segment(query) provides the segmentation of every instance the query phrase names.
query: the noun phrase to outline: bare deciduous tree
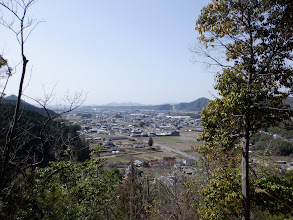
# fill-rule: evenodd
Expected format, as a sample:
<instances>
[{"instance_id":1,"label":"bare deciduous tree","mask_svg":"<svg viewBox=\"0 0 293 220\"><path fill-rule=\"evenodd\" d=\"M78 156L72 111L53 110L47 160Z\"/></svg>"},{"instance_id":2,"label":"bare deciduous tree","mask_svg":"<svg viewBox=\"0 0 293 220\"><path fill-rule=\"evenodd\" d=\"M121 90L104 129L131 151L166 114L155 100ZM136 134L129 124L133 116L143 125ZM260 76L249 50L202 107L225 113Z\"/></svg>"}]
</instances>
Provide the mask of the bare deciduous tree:
<instances>
[{"instance_id":1,"label":"bare deciduous tree","mask_svg":"<svg viewBox=\"0 0 293 220\"><path fill-rule=\"evenodd\" d=\"M23 122L22 117L22 111L21 107L22 103L21 98L26 95L23 94L24 86L24 82L27 70L27 66L29 61L25 52L25 44L33 31L40 22L29 17L28 12L33 5L38 1L36 0L0 0L0 9L2 13L0 17L0 24L15 34L20 49L21 61L19 66L21 66L17 100L15 106L13 115L11 117L5 116L5 122L0 134L5 137L5 143L0 144L0 193L9 191L6 186L9 178L21 173L28 182L33 175L33 171L36 166L44 166L45 162L51 159L58 158L65 146L70 149L79 140L78 136L73 136L68 132L64 132L64 127L53 121L62 114L60 113L56 114L49 110L47 106L52 98L52 92L44 95L44 99L34 98L30 98L39 104L44 110L46 114L46 118L33 122L38 124L37 127L29 121ZM82 93L75 93L72 98L68 94L65 98L69 106L63 113L72 111L83 103ZM1 96L1 100L5 94L5 89L11 74L12 70L8 65L7 61L0 55L0 64L1 76L6 76L6 81ZM26 173L29 167L31 173ZM9 16L12 20L6 20Z\"/></svg>"}]
</instances>

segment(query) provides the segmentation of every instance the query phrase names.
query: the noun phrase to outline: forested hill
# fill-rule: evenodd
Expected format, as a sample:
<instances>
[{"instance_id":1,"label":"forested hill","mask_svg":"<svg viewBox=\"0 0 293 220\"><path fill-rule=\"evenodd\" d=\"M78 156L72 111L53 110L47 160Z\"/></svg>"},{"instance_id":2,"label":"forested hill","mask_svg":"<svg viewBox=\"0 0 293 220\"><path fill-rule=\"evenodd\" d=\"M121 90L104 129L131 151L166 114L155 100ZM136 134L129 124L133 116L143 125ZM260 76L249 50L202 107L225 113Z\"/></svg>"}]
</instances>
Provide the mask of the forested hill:
<instances>
[{"instance_id":1,"label":"forested hill","mask_svg":"<svg viewBox=\"0 0 293 220\"><path fill-rule=\"evenodd\" d=\"M26 102L22 100L21 99L21 103L20 108L24 110L28 110L36 112L48 118L48 113L50 114L51 117L56 115L57 114L53 111L48 109L48 112L47 114L46 110L43 108L39 108ZM13 95L11 95L1 100L1 103L5 104L6 103L13 104L11 105L16 105L17 100L17 96Z\"/></svg>"},{"instance_id":2,"label":"forested hill","mask_svg":"<svg viewBox=\"0 0 293 220\"><path fill-rule=\"evenodd\" d=\"M73 154L73 159L77 161L83 161L89 158L89 150L84 140L80 139L77 130L79 130L81 126L68 126L59 122L60 121L49 120L44 116L34 111L28 110L23 110L17 124L15 131L15 138L13 142L14 150L12 153L20 158L26 158L25 162L31 162L31 158L42 160L41 166L47 165L49 161L55 160L59 158L63 151L69 147ZM11 124L14 111L14 105L7 103L0 105L0 147L5 145L7 133Z\"/></svg>"},{"instance_id":3,"label":"forested hill","mask_svg":"<svg viewBox=\"0 0 293 220\"><path fill-rule=\"evenodd\" d=\"M206 98L202 97L203 98L200 98L192 102L188 103L180 103L174 106L175 109L178 110L195 111L201 111L204 106L205 108L208 104L208 103L210 100Z\"/></svg>"},{"instance_id":4,"label":"forested hill","mask_svg":"<svg viewBox=\"0 0 293 220\"><path fill-rule=\"evenodd\" d=\"M204 97L203 97L188 103L181 103L174 105L174 109L176 110L193 111L201 111L202 109L203 108L207 106L210 100ZM289 106L293 107L293 97L288 97L284 102L285 105L289 105Z\"/></svg>"}]
</instances>

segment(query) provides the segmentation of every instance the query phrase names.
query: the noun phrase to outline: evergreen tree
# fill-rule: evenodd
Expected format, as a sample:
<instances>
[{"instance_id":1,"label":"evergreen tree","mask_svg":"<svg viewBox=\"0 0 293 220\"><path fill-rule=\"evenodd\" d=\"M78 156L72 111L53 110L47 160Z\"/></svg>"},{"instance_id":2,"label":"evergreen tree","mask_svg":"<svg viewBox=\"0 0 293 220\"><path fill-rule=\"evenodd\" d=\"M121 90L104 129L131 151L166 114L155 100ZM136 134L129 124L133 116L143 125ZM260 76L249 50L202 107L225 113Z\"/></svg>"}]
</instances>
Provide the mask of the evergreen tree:
<instances>
[{"instance_id":1,"label":"evergreen tree","mask_svg":"<svg viewBox=\"0 0 293 220\"><path fill-rule=\"evenodd\" d=\"M209 103L208 107L202 111L202 118L204 129L202 139L207 142L203 148L207 151L213 151L215 155L222 151L228 151L241 143L242 147L242 177L243 219L250 219L249 176L249 144L251 135L262 127L267 127L288 119L292 113L288 107L283 105L283 101L293 92L293 69L289 62L293 60L292 54L293 50L293 13L292 1L286 0L255 0L251 1L233 0L214 0L209 5L203 8L197 22L196 28L201 35L199 39L206 49L201 51L211 60L212 64L219 65L223 69L217 74L215 89L219 91L220 97ZM218 59L209 52L210 48L218 52L224 52L226 56L226 61Z\"/></svg>"},{"instance_id":2,"label":"evergreen tree","mask_svg":"<svg viewBox=\"0 0 293 220\"><path fill-rule=\"evenodd\" d=\"M152 137L150 136L148 141L148 145L151 147L152 147L154 142L153 141Z\"/></svg>"}]
</instances>

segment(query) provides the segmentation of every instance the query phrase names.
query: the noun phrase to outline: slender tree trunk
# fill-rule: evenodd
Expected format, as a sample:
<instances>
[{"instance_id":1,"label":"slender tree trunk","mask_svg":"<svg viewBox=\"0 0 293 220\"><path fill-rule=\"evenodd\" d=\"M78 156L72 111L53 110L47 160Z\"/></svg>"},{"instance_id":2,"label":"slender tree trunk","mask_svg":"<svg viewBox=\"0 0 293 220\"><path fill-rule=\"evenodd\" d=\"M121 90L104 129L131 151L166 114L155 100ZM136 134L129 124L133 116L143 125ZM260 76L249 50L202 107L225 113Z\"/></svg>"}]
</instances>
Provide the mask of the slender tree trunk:
<instances>
[{"instance_id":1,"label":"slender tree trunk","mask_svg":"<svg viewBox=\"0 0 293 220\"><path fill-rule=\"evenodd\" d=\"M242 158L242 185L243 205L243 212L242 219L245 220L249 220L250 218L250 207L249 188L249 138L250 124L249 115L246 115L244 123L244 135L243 139Z\"/></svg>"},{"instance_id":2,"label":"slender tree trunk","mask_svg":"<svg viewBox=\"0 0 293 220\"><path fill-rule=\"evenodd\" d=\"M20 39L21 45L22 65L22 72L19 87L18 93L18 97L13 117L10 127L6 136L6 140L4 148L4 157L1 165L0 182L0 191L1 193L4 187L4 179L7 167L9 162L13 139L14 139L16 129L19 118L19 114L21 101L22 91L23 93L23 87L26 71L28 61L24 53L24 41L25 43L24 36L24 20L26 13L27 8L26 10L25 8L22 19L19 21L21 22L20 33L21 37Z\"/></svg>"},{"instance_id":3,"label":"slender tree trunk","mask_svg":"<svg viewBox=\"0 0 293 220\"><path fill-rule=\"evenodd\" d=\"M28 61L24 55L23 56L23 66L21 78L19 87L18 98L15 109L12 122L9 129L6 137L6 141L4 149L5 149L3 161L3 164L1 164L0 183L0 191L1 193L4 187L4 178L6 171L10 158L10 154L12 146L13 139L15 135L15 132L17 125L19 117L20 106L21 102L21 98L23 87L24 80L26 71L26 68Z\"/></svg>"}]
</instances>

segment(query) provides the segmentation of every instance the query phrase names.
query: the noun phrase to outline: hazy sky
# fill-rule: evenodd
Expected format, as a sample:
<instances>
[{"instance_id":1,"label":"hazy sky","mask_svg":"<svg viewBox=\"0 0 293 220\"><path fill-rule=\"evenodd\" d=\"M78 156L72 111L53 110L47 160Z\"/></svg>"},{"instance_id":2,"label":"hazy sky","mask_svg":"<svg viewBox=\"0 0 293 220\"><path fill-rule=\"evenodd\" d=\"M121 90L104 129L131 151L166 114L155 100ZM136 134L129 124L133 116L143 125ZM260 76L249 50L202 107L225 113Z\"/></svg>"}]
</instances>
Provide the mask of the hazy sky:
<instances>
[{"instance_id":1,"label":"hazy sky","mask_svg":"<svg viewBox=\"0 0 293 220\"><path fill-rule=\"evenodd\" d=\"M43 95L43 86L48 93L54 89L54 94L58 101L69 91L72 95L75 91L83 91L87 96L86 104L104 104L112 102L135 102L145 104L160 104L170 102L189 102L201 97L211 98L210 92L214 93L212 86L214 82L214 74L201 64L192 62L192 54L189 48L196 44L198 35L194 29L196 20L202 7L208 4L209 0L82 0L39 0L29 11L30 16L39 20L45 20L33 32L26 44L26 54L29 61L28 73L26 82L27 86L24 93L29 96L40 99ZM19 48L13 34L7 29L0 27L0 49L9 60L11 66L19 62ZM8 85L7 94L16 93L18 85L20 74L15 74Z\"/></svg>"}]
</instances>

